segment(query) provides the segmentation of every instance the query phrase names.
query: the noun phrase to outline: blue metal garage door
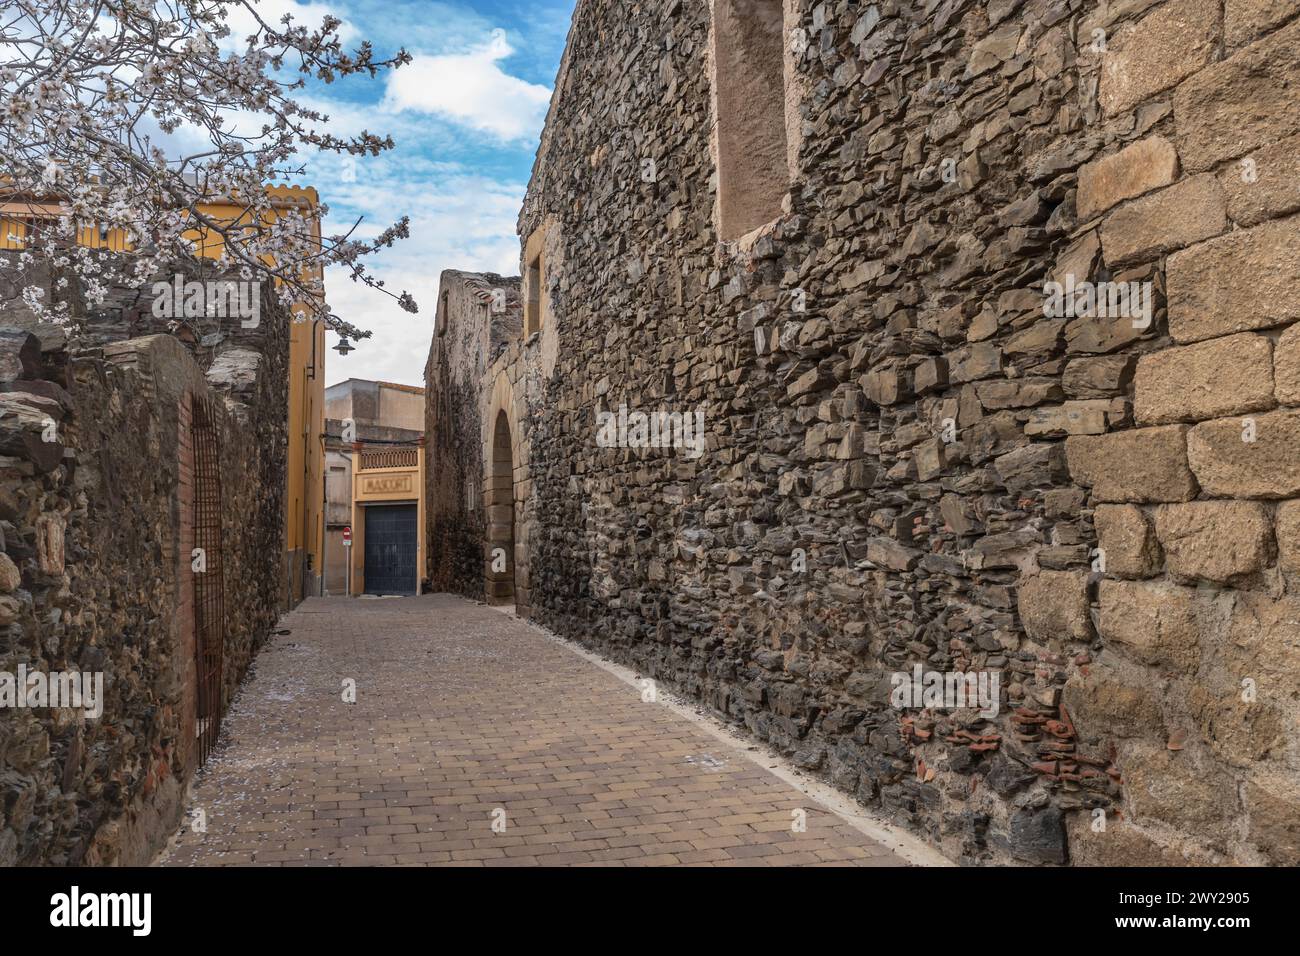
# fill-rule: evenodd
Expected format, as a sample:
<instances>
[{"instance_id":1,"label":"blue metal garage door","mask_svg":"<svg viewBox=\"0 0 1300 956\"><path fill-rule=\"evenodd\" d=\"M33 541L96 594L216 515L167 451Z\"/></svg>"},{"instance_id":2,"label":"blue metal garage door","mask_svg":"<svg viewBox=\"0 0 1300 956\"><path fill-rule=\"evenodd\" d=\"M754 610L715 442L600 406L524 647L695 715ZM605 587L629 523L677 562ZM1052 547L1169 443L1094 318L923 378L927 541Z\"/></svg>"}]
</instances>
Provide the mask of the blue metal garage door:
<instances>
[{"instance_id":1,"label":"blue metal garage door","mask_svg":"<svg viewBox=\"0 0 1300 956\"><path fill-rule=\"evenodd\" d=\"M365 593L379 595L415 595L417 591L417 506L412 504L393 506L369 506L365 508L364 571Z\"/></svg>"}]
</instances>

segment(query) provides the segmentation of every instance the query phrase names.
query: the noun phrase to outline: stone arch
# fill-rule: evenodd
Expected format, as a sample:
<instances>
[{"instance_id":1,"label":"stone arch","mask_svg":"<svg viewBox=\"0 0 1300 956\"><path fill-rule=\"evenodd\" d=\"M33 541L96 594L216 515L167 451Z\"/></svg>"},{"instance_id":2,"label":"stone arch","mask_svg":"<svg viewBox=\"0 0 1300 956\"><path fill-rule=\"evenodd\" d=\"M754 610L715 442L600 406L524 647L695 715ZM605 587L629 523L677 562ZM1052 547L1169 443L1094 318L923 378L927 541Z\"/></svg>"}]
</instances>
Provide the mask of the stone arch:
<instances>
[{"instance_id":1,"label":"stone arch","mask_svg":"<svg viewBox=\"0 0 1300 956\"><path fill-rule=\"evenodd\" d=\"M512 605L516 603L515 575L515 539L514 444L509 417L505 409L498 409L493 420L491 441L486 461L485 499L487 518L487 539L485 543L485 592L488 603L496 605Z\"/></svg>"},{"instance_id":2,"label":"stone arch","mask_svg":"<svg viewBox=\"0 0 1300 956\"><path fill-rule=\"evenodd\" d=\"M485 542L485 593L490 604L513 604L517 613L526 617L530 612L530 563L529 556L530 516L529 443L525 430L524 381L517 377L518 368L509 365L498 370L489 397L481 408L483 483L488 538ZM499 596L494 597L491 557L493 548L505 546L508 552L508 571L505 581L508 587L496 587ZM502 536L505 529L492 525L506 525L509 516L510 538L503 543L490 541L492 535Z\"/></svg>"}]
</instances>

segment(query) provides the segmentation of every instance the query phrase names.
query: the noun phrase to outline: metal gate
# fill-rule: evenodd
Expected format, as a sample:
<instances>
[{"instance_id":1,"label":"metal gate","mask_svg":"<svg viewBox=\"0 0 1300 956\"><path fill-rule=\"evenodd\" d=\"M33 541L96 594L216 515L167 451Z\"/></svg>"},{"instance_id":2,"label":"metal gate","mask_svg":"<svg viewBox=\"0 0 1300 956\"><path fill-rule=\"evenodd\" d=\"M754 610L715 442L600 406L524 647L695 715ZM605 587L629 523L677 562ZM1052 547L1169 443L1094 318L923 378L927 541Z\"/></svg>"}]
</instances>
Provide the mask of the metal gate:
<instances>
[{"instance_id":1,"label":"metal gate","mask_svg":"<svg viewBox=\"0 0 1300 956\"><path fill-rule=\"evenodd\" d=\"M365 507L364 574L365 593L380 595L415 595L417 591L417 505L369 506Z\"/></svg>"},{"instance_id":2,"label":"metal gate","mask_svg":"<svg viewBox=\"0 0 1300 956\"><path fill-rule=\"evenodd\" d=\"M220 449L215 412L207 401L194 396L191 405L193 464L193 514L194 546L202 550L200 567L193 572L197 691L196 728L198 763L203 765L217 740L223 708L223 651L225 634L223 552L221 513Z\"/></svg>"}]
</instances>

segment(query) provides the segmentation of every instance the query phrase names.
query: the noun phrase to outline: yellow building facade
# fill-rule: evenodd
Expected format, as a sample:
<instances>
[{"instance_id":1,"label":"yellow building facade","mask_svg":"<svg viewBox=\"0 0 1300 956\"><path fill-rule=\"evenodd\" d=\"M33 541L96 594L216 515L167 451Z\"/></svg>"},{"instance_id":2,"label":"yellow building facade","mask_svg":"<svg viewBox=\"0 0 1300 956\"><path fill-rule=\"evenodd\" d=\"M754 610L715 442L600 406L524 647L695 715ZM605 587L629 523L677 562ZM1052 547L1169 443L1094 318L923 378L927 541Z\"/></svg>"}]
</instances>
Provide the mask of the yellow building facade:
<instances>
[{"instance_id":1,"label":"yellow building facade","mask_svg":"<svg viewBox=\"0 0 1300 956\"><path fill-rule=\"evenodd\" d=\"M350 595L373 594L414 595L420 593L425 561L425 505L423 492L425 477L425 450L422 444L412 447L377 447L358 444L352 454L352 543L349 556L351 568L349 591ZM386 520L389 515L400 520L402 510L414 511L414 521ZM368 540L368 536L384 535L384 541Z\"/></svg>"},{"instance_id":2,"label":"yellow building facade","mask_svg":"<svg viewBox=\"0 0 1300 956\"><path fill-rule=\"evenodd\" d=\"M325 327L321 320L294 324L291 335L289 354L289 410L285 536L287 605L291 606L303 598L321 593L321 562L324 545L324 381Z\"/></svg>"},{"instance_id":3,"label":"yellow building facade","mask_svg":"<svg viewBox=\"0 0 1300 956\"><path fill-rule=\"evenodd\" d=\"M419 594L423 589L426 550L423 529L426 521L425 484L426 461L424 444L425 400L423 388L390 382L350 378L325 388L326 471L325 557L327 593L382 596ZM343 545L349 535L350 546Z\"/></svg>"},{"instance_id":4,"label":"yellow building facade","mask_svg":"<svg viewBox=\"0 0 1300 956\"><path fill-rule=\"evenodd\" d=\"M324 542L324 400L325 324L321 320L295 322L291 329L288 363L288 434L283 596L286 609L295 605L305 597L321 593L321 564ZM0 250L20 251L24 248L30 222L35 219L55 218L65 214L59 202L25 200L0 202ZM292 210L309 218L319 239L319 195L313 187L267 186L275 214ZM103 230L89 226L78 229L78 242L86 246L124 252L130 247L122 230ZM247 214L243 206L233 202L203 205L203 214L220 221L234 223ZM199 256L215 259L221 255L222 237L197 233L192 234ZM314 278L324 279L319 269Z\"/></svg>"}]
</instances>

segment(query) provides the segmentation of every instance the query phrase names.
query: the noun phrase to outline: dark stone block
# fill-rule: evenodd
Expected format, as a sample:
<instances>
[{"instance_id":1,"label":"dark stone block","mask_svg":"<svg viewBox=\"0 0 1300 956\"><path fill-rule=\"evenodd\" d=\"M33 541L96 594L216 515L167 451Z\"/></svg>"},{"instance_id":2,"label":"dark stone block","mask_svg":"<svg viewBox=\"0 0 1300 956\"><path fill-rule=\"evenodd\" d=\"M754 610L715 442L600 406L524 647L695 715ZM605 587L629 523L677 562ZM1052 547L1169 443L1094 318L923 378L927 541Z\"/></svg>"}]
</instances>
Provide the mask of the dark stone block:
<instances>
[{"instance_id":1,"label":"dark stone block","mask_svg":"<svg viewBox=\"0 0 1300 956\"><path fill-rule=\"evenodd\" d=\"M1063 812L1057 807L1047 807L1040 810L1020 810L1011 817L1008 839L1012 855L1019 860L1036 863L1065 863L1067 858L1066 835Z\"/></svg>"}]
</instances>

